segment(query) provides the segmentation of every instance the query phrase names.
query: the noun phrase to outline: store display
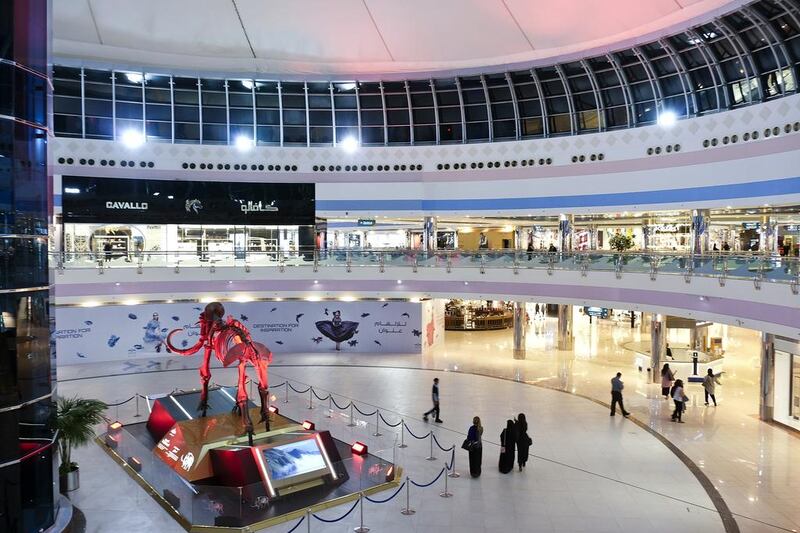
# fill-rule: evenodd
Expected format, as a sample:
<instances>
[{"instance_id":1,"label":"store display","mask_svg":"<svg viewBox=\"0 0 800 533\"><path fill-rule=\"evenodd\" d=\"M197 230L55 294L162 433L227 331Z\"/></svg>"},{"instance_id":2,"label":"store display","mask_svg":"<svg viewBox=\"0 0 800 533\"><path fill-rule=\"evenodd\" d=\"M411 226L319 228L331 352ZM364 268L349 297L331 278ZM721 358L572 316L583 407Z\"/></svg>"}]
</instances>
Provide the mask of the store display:
<instances>
[{"instance_id":1,"label":"store display","mask_svg":"<svg viewBox=\"0 0 800 533\"><path fill-rule=\"evenodd\" d=\"M485 301L471 301L451 300L445 306L445 330L486 330L505 329L513 326L513 313L509 303L501 303L496 307Z\"/></svg>"}]
</instances>

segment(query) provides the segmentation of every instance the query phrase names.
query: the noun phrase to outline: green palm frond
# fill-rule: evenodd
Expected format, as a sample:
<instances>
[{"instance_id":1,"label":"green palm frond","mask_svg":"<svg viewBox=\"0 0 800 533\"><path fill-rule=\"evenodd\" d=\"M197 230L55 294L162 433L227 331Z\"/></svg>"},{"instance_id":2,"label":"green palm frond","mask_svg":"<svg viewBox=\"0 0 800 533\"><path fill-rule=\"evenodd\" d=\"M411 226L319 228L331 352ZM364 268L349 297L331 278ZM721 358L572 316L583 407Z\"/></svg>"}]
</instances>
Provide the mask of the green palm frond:
<instances>
[{"instance_id":1,"label":"green palm frond","mask_svg":"<svg viewBox=\"0 0 800 533\"><path fill-rule=\"evenodd\" d=\"M71 452L73 448L86 445L94 436L94 426L103 422L103 412L108 408L107 404L99 400L74 397L72 398L62 398L58 400L54 426L59 432L59 447L62 463L61 467L62 471L73 470L78 466L71 462Z\"/></svg>"}]
</instances>

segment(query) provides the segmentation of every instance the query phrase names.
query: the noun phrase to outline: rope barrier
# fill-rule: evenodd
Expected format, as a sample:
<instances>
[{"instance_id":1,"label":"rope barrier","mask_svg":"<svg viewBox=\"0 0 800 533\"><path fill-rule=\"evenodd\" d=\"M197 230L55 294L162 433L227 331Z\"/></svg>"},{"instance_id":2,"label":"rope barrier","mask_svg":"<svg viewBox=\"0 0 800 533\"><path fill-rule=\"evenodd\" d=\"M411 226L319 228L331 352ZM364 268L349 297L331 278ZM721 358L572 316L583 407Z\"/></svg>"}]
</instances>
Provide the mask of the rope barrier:
<instances>
[{"instance_id":1,"label":"rope barrier","mask_svg":"<svg viewBox=\"0 0 800 533\"><path fill-rule=\"evenodd\" d=\"M112 403L106 404L108 408L109 407L116 407L127 403L135 399L138 395L139 394L133 394L135 395L131 397L124 401L116 403Z\"/></svg>"},{"instance_id":2,"label":"rope barrier","mask_svg":"<svg viewBox=\"0 0 800 533\"><path fill-rule=\"evenodd\" d=\"M385 424L390 427L397 427L404 423L402 419L398 422L396 424L392 424L387 421L382 414L383 413L379 413L380 418L384 423Z\"/></svg>"},{"instance_id":3,"label":"rope barrier","mask_svg":"<svg viewBox=\"0 0 800 533\"><path fill-rule=\"evenodd\" d=\"M311 513L313 517L323 522L328 523L333 523L338 522L342 520L348 516L358 505L360 500L356 500L352 507L343 515L336 519L328 519L322 518L316 514Z\"/></svg>"},{"instance_id":4,"label":"rope barrier","mask_svg":"<svg viewBox=\"0 0 800 533\"><path fill-rule=\"evenodd\" d=\"M299 394L303 394L307 392L313 388L309 386L307 389L300 391L302 390L295 389L289 382L289 388L291 388L294 392Z\"/></svg>"},{"instance_id":5,"label":"rope barrier","mask_svg":"<svg viewBox=\"0 0 800 533\"><path fill-rule=\"evenodd\" d=\"M353 404L356 411L360 413L361 415L366 417L373 416L379 411L377 409L374 411L370 413L366 413L360 410L356 404Z\"/></svg>"},{"instance_id":6,"label":"rope barrier","mask_svg":"<svg viewBox=\"0 0 800 533\"><path fill-rule=\"evenodd\" d=\"M446 449L442 447L437 438L435 434L433 434L433 439L439 449L444 452L447 452L455 449L455 445L450 446L452 447L446 448Z\"/></svg>"},{"instance_id":7,"label":"rope barrier","mask_svg":"<svg viewBox=\"0 0 800 533\"><path fill-rule=\"evenodd\" d=\"M344 410L349 408L353 403L352 401L346 405L345 406L341 406L336 402L335 398L332 397L333 404L339 409Z\"/></svg>"},{"instance_id":8,"label":"rope barrier","mask_svg":"<svg viewBox=\"0 0 800 533\"><path fill-rule=\"evenodd\" d=\"M455 446L451 447L452 453L449 465L446 462L446 467L448 471L453 469L455 458Z\"/></svg>"},{"instance_id":9,"label":"rope barrier","mask_svg":"<svg viewBox=\"0 0 800 533\"><path fill-rule=\"evenodd\" d=\"M285 381L278 384L271 384L270 383L269 388L278 388L283 386L287 383Z\"/></svg>"},{"instance_id":10,"label":"rope barrier","mask_svg":"<svg viewBox=\"0 0 800 533\"><path fill-rule=\"evenodd\" d=\"M442 468L437 476L430 482L426 484L419 484L414 481L410 479L409 480L410 483L419 488L425 488L432 485L437 481L438 481L445 471L445 468Z\"/></svg>"},{"instance_id":11,"label":"rope barrier","mask_svg":"<svg viewBox=\"0 0 800 533\"><path fill-rule=\"evenodd\" d=\"M426 434L423 436L418 436L414 434L406 423L404 423L405 428L408 433L413 437L419 440L422 440L429 437L431 433L430 431Z\"/></svg>"},{"instance_id":12,"label":"rope barrier","mask_svg":"<svg viewBox=\"0 0 800 533\"><path fill-rule=\"evenodd\" d=\"M305 516L304 516L300 518L300 520L286 533L293 533L305 520Z\"/></svg>"},{"instance_id":13,"label":"rope barrier","mask_svg":"<svg viewBox=\"0 0 800 533\"><path fill-rule=\"evenodd\" d=\"M311 389L314 396L320 401L324 401L331 397L331 394L328 394L328 396L322 397L320 397L313 388Z\"/></svg>"},{"instance_id":14,"label":"rope barrier","mask_svg":"<svg viewBox=\"0 0 800 533\"><path fill-rule=\"evenodd\" d=\"M403 482L393 494L387 498L380 500L373 499L367 496L364 496L365 499L373 503L380 504L385 503L391 500L399 494L405 486L407 482Z\"/></svg>"}]
</instances>

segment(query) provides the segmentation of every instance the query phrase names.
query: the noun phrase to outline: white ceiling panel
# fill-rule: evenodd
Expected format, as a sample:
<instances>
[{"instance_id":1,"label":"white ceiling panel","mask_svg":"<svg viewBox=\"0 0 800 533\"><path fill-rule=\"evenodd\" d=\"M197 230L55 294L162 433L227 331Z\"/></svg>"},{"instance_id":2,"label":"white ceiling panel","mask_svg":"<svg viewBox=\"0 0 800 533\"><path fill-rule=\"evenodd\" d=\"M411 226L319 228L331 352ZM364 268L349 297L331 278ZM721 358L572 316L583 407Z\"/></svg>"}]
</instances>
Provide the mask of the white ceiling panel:
<instances>
[{"instance_id":1,"label":"white ceiling panel","mask_svg":"<svg viewBox=\"0 0 800 533\"><path fill-rule=\"evenodd\" d=\"M234 57L252 57L232 2L215 0L90 0L103 44L115 47L188 55ZM56 37L61 38L56 22ZM55 0L61 2L72 0Z\"/></svg>"},{"instance_id":2,"label":"white ceiling panel","mask_svg":"<svg viewBox=\"0 0 800 533\"><path fill-rule=\"evenodd\" d=\"M501 0L366 0L374 18L395 59L399 61L458 61L468 58L489 58L529 51L530 47Z\"/></svg>"},{"instance_id":3,"label":"white ceiling panel","mask_svg":"<svg viewBox=\"0 0 800 533\"><path fill-rule=\"evenodd\" d=\"M583 53L624 47L682 29L744 4L745 0L294 0L54 0L54 56L89 62L210 72L280 74L335 78L463 72L518 63L535 64L568 60Z\"/></svg>"},{"instance_id":4,"label":"white ceiling panel","mask_svg":"<svg viewBox=\"0 0 800 533\"><path fill-rule=\"evenodd\" d=\"M328 61L352 62L357 61L387 61L391 60L362 0L336 0L336 9L331 9L331 0L305 0L301 2L288 2L284 0L237 0L237 5L248 35L259 58L283 58L313 62Z\"/></svg>"}]
</instances>

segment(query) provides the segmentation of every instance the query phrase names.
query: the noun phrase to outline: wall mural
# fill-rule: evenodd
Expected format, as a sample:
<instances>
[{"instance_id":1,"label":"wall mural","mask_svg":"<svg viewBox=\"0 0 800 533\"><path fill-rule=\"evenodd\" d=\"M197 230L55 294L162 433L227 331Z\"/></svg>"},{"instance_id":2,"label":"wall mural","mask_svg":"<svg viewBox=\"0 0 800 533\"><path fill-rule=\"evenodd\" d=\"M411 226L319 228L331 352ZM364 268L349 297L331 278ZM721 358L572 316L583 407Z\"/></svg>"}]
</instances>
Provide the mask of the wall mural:
<instances>
[{"instance_id":1,"label":"wall mural","mask_svg":"<svg viewBox=\"0 0 800 533\"><path fill-rule=\"evenodd\" d=\"M242 322L251 332L253 339L264 344L274 353L334 353L338 351L360 353L420 353L427 329L422 323L422 303L362 301L354 302L325 301L319 302L295 301L281 302L224 302L226 314ZM176 328L185 329L171 338L175 347L182 348L195 344L199 335L198 319L205 303L158 303L131 306L57 307L55 337L59 364L138 359L171 355L165 341L167 333Z\"/></svg>"}]
</instances>

